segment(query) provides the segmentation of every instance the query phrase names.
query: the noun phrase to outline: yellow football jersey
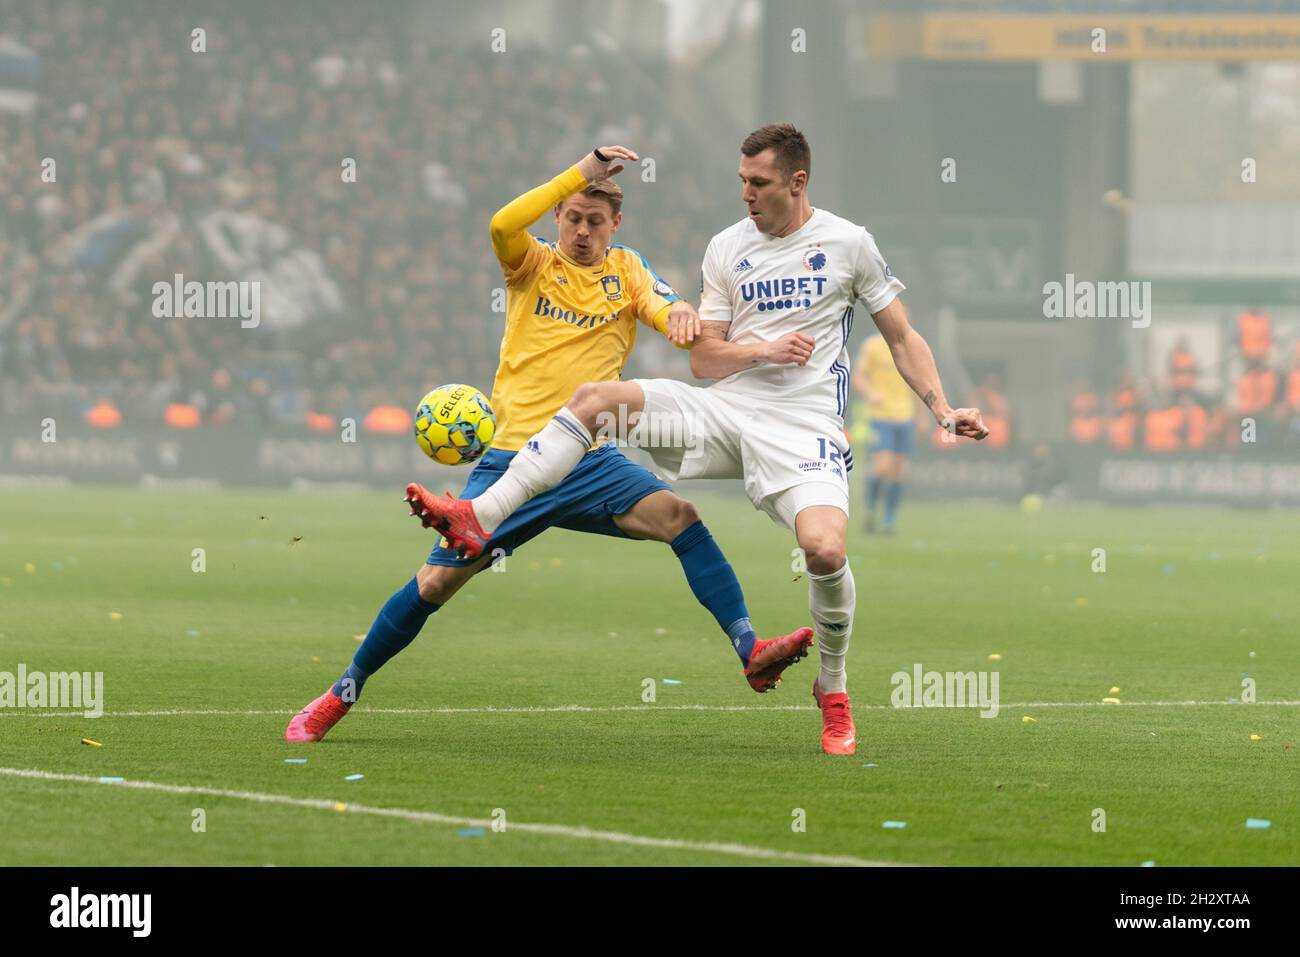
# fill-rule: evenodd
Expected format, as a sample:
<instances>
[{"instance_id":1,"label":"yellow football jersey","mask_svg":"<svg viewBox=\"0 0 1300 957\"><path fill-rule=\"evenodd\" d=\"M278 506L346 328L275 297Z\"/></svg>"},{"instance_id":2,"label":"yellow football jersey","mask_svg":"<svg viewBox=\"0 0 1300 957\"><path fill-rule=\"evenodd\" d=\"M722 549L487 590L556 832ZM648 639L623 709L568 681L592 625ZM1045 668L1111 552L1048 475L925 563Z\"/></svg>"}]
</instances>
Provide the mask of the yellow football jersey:
<instances>
[{"instance_id":1,"label":"yellow football jersey","mask_svg":"<svg viewBox=\"0 0 1300 957\"><path fill-rule=\"evenodd\" d=\"M664 332L670 305L680 297L654 273L639 252L619 244L610 245L600 266L584 266L568 258L556 245L526 234L527 227L562 201L586 188L587 181L577 165L509 203L492 218L492 243L507 284L506 323L491 400L498 421L494 448L515 452L550 420L583 382L619 380L635 339L638 319Z\"/></svg>"},{"instance_id":2,"label":"yellow football jersey","mask_svg":"<svg viewBox=\"0 0 1300 957\"><path fill-rule=\"evenodd\" d=\"M872 420L895 422L910 421L914 415L914 393L895 367L889 347L883 337L878 334L870 337L863 345L858 360L864 366L870 387L877 400L867 406Z\"/></svg>"},{"instance_id":3,"label":"yellow football jersey","mask_svg":"<svg viewBox=\"0 0 1300 957\"><path fill-rule=\"evenodd\" d=\"M620 245L611 245L600 267L584 267L567 258L555 244L534 240L518 270L501 265L507 280L507 319L491 401L500 428L493 447L515 452L565 404L579 385L590 381L619 380L637 335L637 320L651 324L656 314L678 298L671 288L656 277L637 251Z\"/></svg>"}]
</instances>

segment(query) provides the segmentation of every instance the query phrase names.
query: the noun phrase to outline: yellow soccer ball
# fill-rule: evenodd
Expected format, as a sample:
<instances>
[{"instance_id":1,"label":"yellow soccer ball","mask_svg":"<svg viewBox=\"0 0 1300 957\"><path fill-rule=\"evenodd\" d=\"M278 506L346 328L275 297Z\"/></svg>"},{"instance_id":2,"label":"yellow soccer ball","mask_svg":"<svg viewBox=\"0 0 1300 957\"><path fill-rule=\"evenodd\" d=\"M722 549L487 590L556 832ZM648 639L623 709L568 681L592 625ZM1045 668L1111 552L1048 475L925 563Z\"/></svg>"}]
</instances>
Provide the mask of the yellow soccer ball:
<instances>
[{"instance_id":1,"label":"yellow soccer ball","mask_svg":"<svg viewBox=\"0 0 1300 957\"><path fill-rule=\"evenodd\" d=\"M460 384L439 386L425 395L420 402L414 416L414 431L417 442L426 455L438 462L447 465L461 465L476 462L490 446L495 434L495 416L485 396L476 387Z\"/></svg>"}]
</instances>

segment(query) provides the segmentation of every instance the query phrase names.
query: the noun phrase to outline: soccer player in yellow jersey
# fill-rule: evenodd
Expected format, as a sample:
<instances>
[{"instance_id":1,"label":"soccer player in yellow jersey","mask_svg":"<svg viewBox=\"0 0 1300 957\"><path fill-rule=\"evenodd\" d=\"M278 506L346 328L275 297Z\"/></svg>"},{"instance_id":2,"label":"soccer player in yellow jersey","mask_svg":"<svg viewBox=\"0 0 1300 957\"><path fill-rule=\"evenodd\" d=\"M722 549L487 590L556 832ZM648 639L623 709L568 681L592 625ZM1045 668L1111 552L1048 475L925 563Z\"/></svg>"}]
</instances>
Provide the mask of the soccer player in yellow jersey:
<instances>
[{"instance_id":1,"label":"soccer player in yellow jersey","mask_svg":"<svg viewBox=\"0 0 1300 957\"><path fill-rule=\"evenodd\" d=\"M675 495L667 484L608 444L595 445L588 431L562 408L578 386L589 381L619 381L641 321L685 348L699 330L699 315L651 270L637 250L610 242L622 221L622 192L610 178L639 156L622 146L598 148L555 178L515 199L492 217L490 238L507 284L507 320L491 402L498 419L494 443L471 474L461 498L473 499L499 479L518 455L525 469L542 444L579 438L589 449L565 480L533 498L492 530L480 547L455 551L440 542L417 574L384 605L347 670L333 686L294 717L284 735L288 741L319 741L350 709L367 678L413 640L429 617L495 557L508 554L549 527L670 543L696 597L710 611L738 653L747 681L759 693L774 688L785 668L804 657L813 639L811 627L768 640L756 638L735 573L691 504ZM436 497L414 483L407 488L408 501L427 527L435 525L429 510ZM528 233L528 228L550 210L558 229L559 241L547 242Z\"/></svg>"},{"instance_id":2,"label":"soccer player in yellow jersey","mask_svg":"<svg viewBox=\"0 0 1300 957\"><path fill-rule=\"evenodd\" d=\"M822 715L822 748L827 754L851 755L856 747L845 665L857 599L846 548L850 454L843 442L843 413L850 387L847 348L856 301L863 301L886 340L902 375L940 423L954 435L980 440L989 433L977 408L953 409L945 399L931 350L911 326L898 295L902 289L866 228L809 203L807 187L812 155L804 134L788 124L767 124L743 141L738 171L747 217L715 235L702 259L701 330L692 338L691 367L696 376L716 380L705 389L669 378L586 383L570 397L560 415L570 424L596 430L614 411L665 473L673 478L741 479L753 505L793 532L806 561L811 613L821 664L812 693ZM472 544L567 477L588 451L582 435L545 427L539 463L517 457L501 480L472 501L447 500L429 506L443 521L449 541Z\"/></svg>"},{"instance_id":3,"label":"soccer player in yellow jersey","mask_svg":"<svg viewBox=\"0 0 1300 957\"><path fill-rule=\"evenodd\" d=\"M883 533L893 535L895 528L897 512L902 496L907 458L913 453L916 428L914 394L895 366L888 344L880 334L874 334L863 344L854 371L854 384L867 405L873 439L871 472L868 481L866 530L875 532L877 505L883 496L884 514L879 527Z\"/></svg>"}]
</instances>

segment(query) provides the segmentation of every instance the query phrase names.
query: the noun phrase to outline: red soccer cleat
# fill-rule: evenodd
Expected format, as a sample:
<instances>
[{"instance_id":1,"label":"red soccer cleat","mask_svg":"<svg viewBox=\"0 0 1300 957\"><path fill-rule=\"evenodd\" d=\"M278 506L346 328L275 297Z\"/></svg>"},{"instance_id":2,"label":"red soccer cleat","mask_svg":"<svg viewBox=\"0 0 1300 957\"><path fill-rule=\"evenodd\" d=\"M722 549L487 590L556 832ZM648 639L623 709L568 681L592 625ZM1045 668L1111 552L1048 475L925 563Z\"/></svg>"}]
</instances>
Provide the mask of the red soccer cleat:
<instances>
[{"instance_id":1,"label":"red soccer cleat","mask_svg":"<svg viewBox=\"0 0 1300 957\"><path fill-rule=\"evenodd\" d=\"M772 639L757 639L751 651L749 662L744 671L745 677L756 692L763 693L776 687L784 670L806 656L813 642L813 629L804 627L789 635Z\"/></svg>"},{"instance_id":2,"label":"red soccer cleat","mask_svg":"<svg viewBox=\"0 0 1300 957\"><path fill-rule=\"evenodd\" d=\"M849 698L846 692L821 693L819 679L814 681L813 694L818 707L822 710L823 716L822 743L823 751L828 754L851 755L855 753L856 747L855 727L852 719Z\"/></svg>"},{"instance_id":3,"label":"red soccer cleat","mask_svg":"<svg viewBox=\"0 0 1300 957\"><path fill-rule=\"evenodd\" d=\"M406 501L410 505L412 514L420 518L424 527L437 529L447 540L450 548L456 551L461 558L478 558L481 554L490 535L481 528L470 501L455 498L448 492L446 498L437 498L416 482L406 486Z\"/></svg>"},{"instance_id":4,"label":"red soccer cleat","mask_svg":"<svg viewBox=\"0 0 1300 957\"><path fill-rule=\"evenodd\" d=\"M321 740L326 734L351 708L351 704L345 703L333 693L331 688L300 711L291 721L285 733L285 740L291 742L316 742Z\"/></svg>"}]
</instances>

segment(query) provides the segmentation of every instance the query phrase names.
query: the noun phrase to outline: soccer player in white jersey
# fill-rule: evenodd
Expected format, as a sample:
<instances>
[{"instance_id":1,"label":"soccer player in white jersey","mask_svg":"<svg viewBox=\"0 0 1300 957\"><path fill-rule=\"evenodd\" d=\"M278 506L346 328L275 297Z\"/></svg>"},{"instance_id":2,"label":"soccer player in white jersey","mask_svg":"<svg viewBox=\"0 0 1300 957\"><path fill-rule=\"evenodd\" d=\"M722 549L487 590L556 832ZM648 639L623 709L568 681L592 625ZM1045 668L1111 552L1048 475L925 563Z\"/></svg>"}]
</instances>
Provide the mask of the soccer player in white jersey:
<instances>
[{"instance_id":1,"label":"soccer player in white jersey","mask_svg":"<svg viewBox=\"0 0 1300 957\"><path fill-rule=\"evenodd\" d=\"M441 500L430 519L456 547L480 548L495 527L528 499L559 483L587 452L595 434L608 434L614 424L645 446L668 479L742 479L753 505L793 531L807 561L810 608L821 661L812 694L823 713L822 746L827 754L854 754L856 738L846 686L845 659L854 617L855 588L845 551L849 499L846 479L852 460L842 427L850 386L848 344L855 300L863 300L889 347L898 371L943 427L958 435L980 440L988 434L977 408L952 409L945 399L931 350L910 325L898 295L905 286L893 276L869 231L808 202L811 153L804 135L788 124L771 124L756 131L744 140L739 170L747 217L714 237L705 252L699 317L683 317L669 331L670 338L691 343L691 369L697 377L718 380L705 389L667 378L584 384L514 460L499 480L474 500ZM644 442L647 433L674 437L672 442Z\"/></svg>"}]
</instances>

